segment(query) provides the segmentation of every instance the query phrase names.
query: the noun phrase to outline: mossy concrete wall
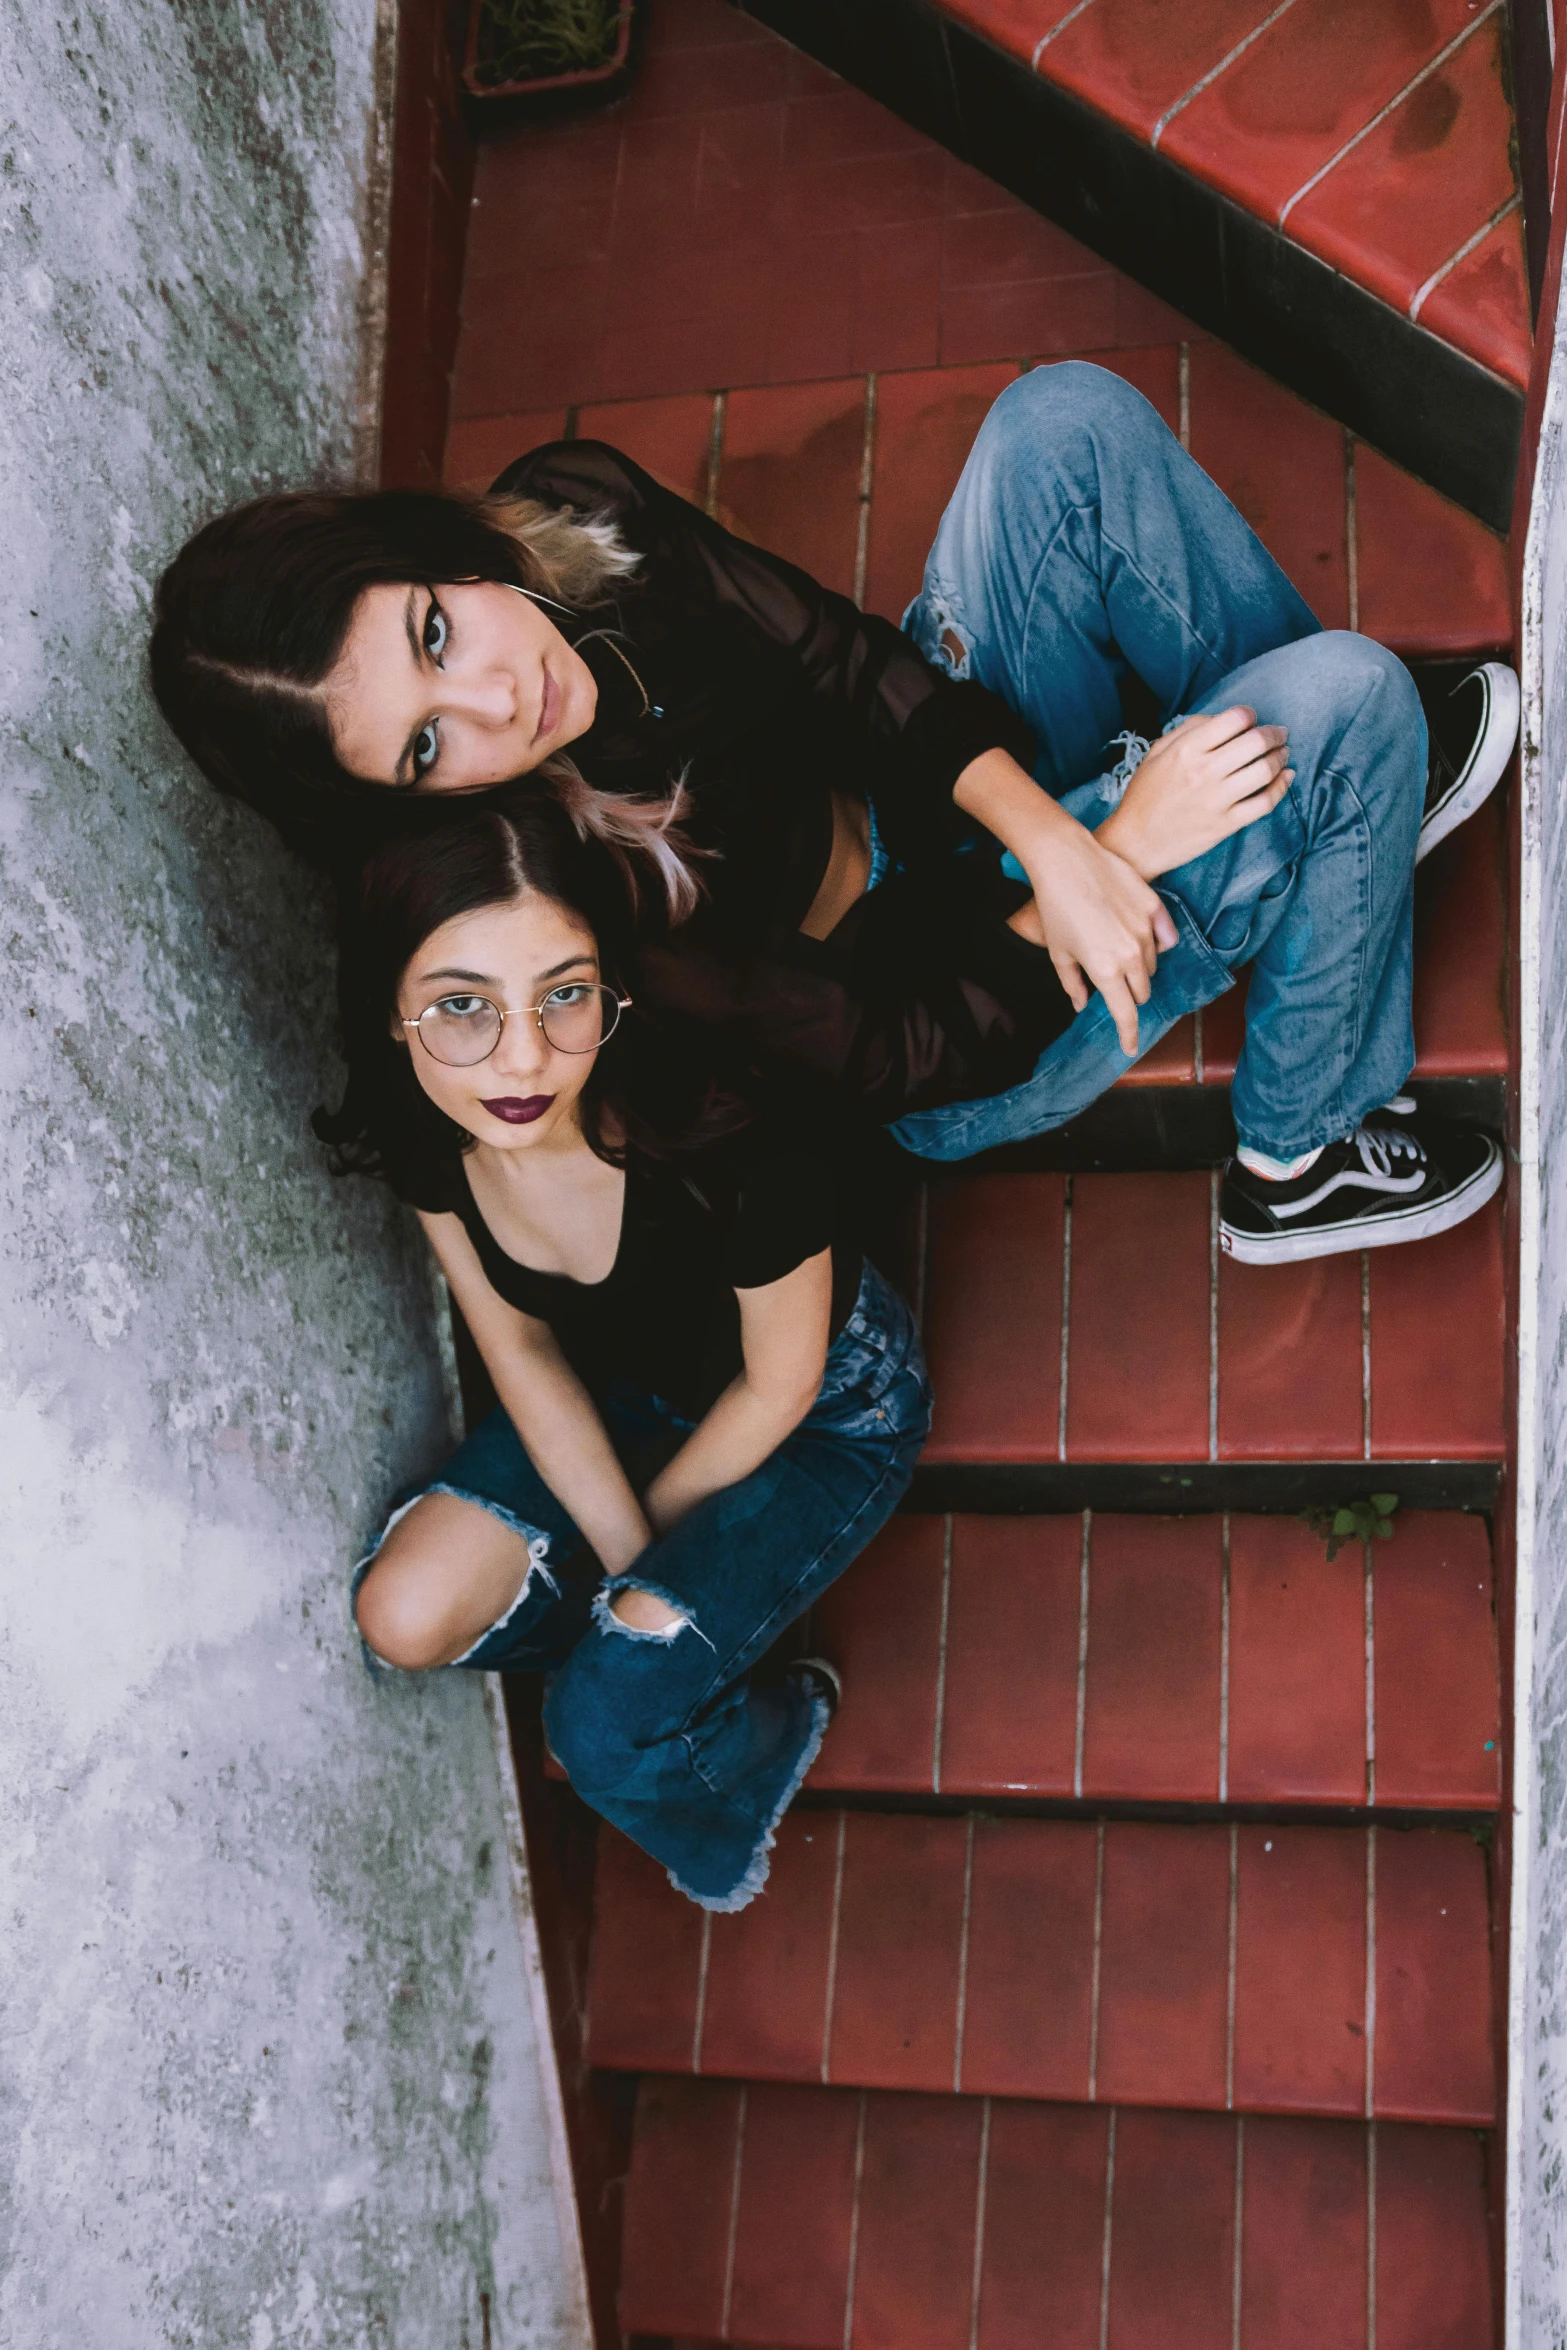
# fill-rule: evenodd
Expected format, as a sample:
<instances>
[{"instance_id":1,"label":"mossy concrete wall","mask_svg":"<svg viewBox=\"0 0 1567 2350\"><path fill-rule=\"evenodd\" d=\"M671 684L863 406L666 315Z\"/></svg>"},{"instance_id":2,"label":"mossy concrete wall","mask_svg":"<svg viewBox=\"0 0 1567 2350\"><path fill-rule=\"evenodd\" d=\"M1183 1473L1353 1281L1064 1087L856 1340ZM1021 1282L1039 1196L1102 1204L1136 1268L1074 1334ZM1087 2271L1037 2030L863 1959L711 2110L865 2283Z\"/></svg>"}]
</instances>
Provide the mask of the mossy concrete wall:
<instances>
[{"instance_id":1,"label":"mossy concrete wall","mask_svg":"<svg viewBox=\"0 0 1567 2350\"><path fill-rule=\"evenodd\" d=\"M345 1610L348 1568L389 1493L447 1442L446 1403L425 1265L409 1222L383 1195L327 1177L307 1121L336 1082L321 896L254 819L221 805L174 752L143 687L149 584L194 520L266 485L349 478L364 442L367 174L375 127L378 0L0 0L3 580L0 602L0 2022L0 2341L23 2350L460 2350L580 2340L551 2179L545 2089L508 1885L503 1809L478 1683L466 1677L371 1681Z\"/></svg>"}]
</instances>

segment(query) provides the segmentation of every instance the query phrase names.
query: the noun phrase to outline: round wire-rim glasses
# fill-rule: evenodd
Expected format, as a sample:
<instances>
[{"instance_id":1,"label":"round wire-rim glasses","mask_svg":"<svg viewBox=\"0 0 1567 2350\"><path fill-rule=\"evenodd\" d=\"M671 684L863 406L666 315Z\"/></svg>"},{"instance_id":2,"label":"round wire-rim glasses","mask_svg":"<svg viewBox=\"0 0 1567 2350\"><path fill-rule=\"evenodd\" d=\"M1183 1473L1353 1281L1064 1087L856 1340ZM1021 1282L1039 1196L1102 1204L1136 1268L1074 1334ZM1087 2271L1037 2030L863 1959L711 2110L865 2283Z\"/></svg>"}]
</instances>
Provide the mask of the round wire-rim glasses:
<instances>
[{"instance_id":1,"label":"round wire-rim glasses","mask_svg":"<svg viewBox=\"0 0 1567 2350\"><path fill-rule=\"evenodd\" d=\"M573 981L553 989L536 1004L523 1007L501 1007L485 996L464 992L445 995L426 1007L416 1019L402 1019L403 1028L414 1030L430 1056L446 1066L475 1066L490 1057L500 1044L506 1018L532 1016L552 1049L571 1054L593 1053L611 1036L632 1000L608 985Z\"/></svg>"}]
</instances>

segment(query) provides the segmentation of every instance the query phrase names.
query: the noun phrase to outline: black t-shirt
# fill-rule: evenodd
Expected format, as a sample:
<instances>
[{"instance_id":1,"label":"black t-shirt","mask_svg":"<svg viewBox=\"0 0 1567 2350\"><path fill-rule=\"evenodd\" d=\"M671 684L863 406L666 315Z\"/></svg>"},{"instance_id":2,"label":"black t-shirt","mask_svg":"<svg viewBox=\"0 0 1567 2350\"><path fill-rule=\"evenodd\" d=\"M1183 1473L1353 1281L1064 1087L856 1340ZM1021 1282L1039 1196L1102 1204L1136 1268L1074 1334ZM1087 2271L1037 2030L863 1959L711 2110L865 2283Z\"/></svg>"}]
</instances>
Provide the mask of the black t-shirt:
<instances>
[{"instance_id":1,"label":"black t-shirt","mask_svg":"<svg viewBox=\"0 0 1567 2350\"><path fill-rule=\"evenodd\" d=\"M574 1370L596 1397L621 1384L657 1396L690 1418L699 1418L743 1367L737 1290L765 1287L830 1246L833 1253L832 1338L843 1328L857 1296L862 1261L825 1161L813 1152L748 1132L678 1162L654 1162L635 1154L628 1160L619 1246L610 1274L595 1285L531 1268L503 1251L477 1208L461 1154L454 1150L440 1181L412 1204L461 1217L491 1286L507 1302L550 1326Z\"/></svg>"},{"instance_id":2,"label":"black t-shirt","mask_svg":"<svg viewBox=\"0 0 1567 2350\"><path fill-rule=\"evenodd\" d=\"M494 490L612 519L640 566L587 621L580 648L601 689L596 718L570 754L600 788L653 796L682 774L693 800L692 836L713 854L702 865L705 899L695 915L650 945L632 988L639 1000L854 1098L877 1118L999 1091L1022 1080L1074 1014L1047 953L1017 938L1005 921L1030 893L1001 874L998 843L967 845L972 829L951 798L958 776L984 750L1002 746L1027 769L1034 750L1028 726L992 692L932 667L903 632L775 555L738 538L605 443L555 442L528 454L500 475ZM899 873L861 901L826 942L798 931L829 863L833 793L869 803ZM613 645L591 632L602 624L618 631Z\"/></svg>"}]
</instances>

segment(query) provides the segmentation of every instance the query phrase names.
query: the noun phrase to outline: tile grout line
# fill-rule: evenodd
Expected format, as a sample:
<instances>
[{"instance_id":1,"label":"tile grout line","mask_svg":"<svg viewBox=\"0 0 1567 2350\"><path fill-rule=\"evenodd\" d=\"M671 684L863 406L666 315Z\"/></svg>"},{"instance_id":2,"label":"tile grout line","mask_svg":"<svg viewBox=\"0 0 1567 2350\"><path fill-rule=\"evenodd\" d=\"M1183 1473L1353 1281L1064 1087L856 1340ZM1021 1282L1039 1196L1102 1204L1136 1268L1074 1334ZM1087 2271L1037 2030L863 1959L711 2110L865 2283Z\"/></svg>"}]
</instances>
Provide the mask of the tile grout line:
<instances>
[{"instance_id":1,"label":"tile grout line","mask_svg":"<svg viewBox=\"0 0 1567 2350\"><path fill-rule=\"evenodd\" d=\"M1245 2177L1245 2115L1238 2115L1236 2120L1235 2173L1235 2193L1233 2231L1232 2304L1232 2350L1241 2350L1242 2307L1243 2301L1243 2245Z\"/></svg>"},{"instance_id":2,"label":"tile grout line","mask_svg":"<svg viewBox=\"0 0 1567 2350\"><path fill-rule=\"evenodd\" d=\"M1428 61L1383 107L1306 181L1285 203L1274 224L1282 231L1290 214L1303 199L1324 179L1422 84L1429 78L1504 5L1504 0L1490 0L1490 4L1433 58Z\"/></svg>"},{"instance_id":3,"label":"tile grout line","mask_svg":"<svg viewBox=\"0 0 1567 2350\"><path fill-rule=\"evenodd\" d=\"M847 1813L840 1809L838 1819L834 1882L829 1934L820 2073L821 2082L826 2085L830 2079L830 2053L834 2014L842 1890L845 1862Z\"/></svg>"},{"instance_id":4,"label":"tile grout line","mask_svg":"<svg viewBox=\"0 0 1567 2350\"><path fill-rule=\"evenodd\" d=\"M722 2335L728 2335L736 2255L739 2211L748 2107L748 2085L740 2084L737 2121L720 2329Z\"/></svg>"},{"instance_id":5,"label":"tile grout line","mask_svg":"<svg viewBox=\"0 0 1567 2350\"><path fill-rule=\"evenodd\" d=\"M1366 1830L1366 1944L1365 2033L1365 2118L1374 2122L1376 2006L1376 1827L1373 1823Z\"/></svg>"},{"instance_id":6,"label":"tile grout line","mask_svg":"<svg viewBox=\"0 0 1567 2350\"><path fill-rule=\"evenodd\" d=\"M1092 1958L1088 2101L1092 2106L1097 2100L1097 2072L1101 1971L1103 1887L1106 1825L1103 1817L1096 1823L1096 1872Z\"/></svg>"},{"instance_id":7,"label":"tile grout line","mask_svg":"<svg viewBox=\"0 0 1567 2350\"><path fill-rule=\"evenodd\" d=\"M1367 2164L1367 2309L1366 2350L1376 2350L1377 2330L1376 2274L1377 2268L1377 2126L1374 2119L1368 2123L1366 2138Z\"/></svg>"},{"instance_id":8,"label":"tile grout line","mask_svg":"<svg viewBox=\"0 0 1567 2350\"><path fill-rule=\"evenodd\" d=\"M1074 1799L1082 1799L1086 1724L1086 1690L1089 1641L1090 1570L1092 1511L1086 1508L1082 1514L1080 1569L1080 1612L1078 1646L1075 1741L1074 1750Z\"/></svg>"},{"instance_id":9,"label":"tile grout line","mask_svg":"<svg viewBox=\"0 0 1567 2350\"><path fill-rule=\"evenodd\" d=\"M1106 2146L1105 2204L1101 2259L1101 2296L1099 2350L1108 2350L1110 2285L1112 2250L1112 2227L1117 2111L1112 2106L1109 2112Z\"/></svg>"},{"instance_id":10,"label":"tile grout line","mask_svg":"<svg viewBox=\"0 0 1567 2350\"><path fill-rule=\"evenodd\" d=\"M727 393L720 389L713 396L713 407L709 430L708 469L705 504L708 517L716 519L718 514L720 479L725 437Z\"/></svg>"},{"instance_id":11,"label":"tile grout line","mask_svg":"<svg viewBox=\"0 0 1567 2350\"><path fill-rule=\"evenodd\" d=\"M855 604L863 610L868 564L869 538L877 406L877 374L871 371L866 377L863 436L859 487L853 596Z\"/></svg>"},{"instance_id":12,"label":"tile grout line","mask_svg":"<svg viewBox=\"0 0 1567 2350\"><path fill-rule=\"evenodd\" d=\"M1072 1254L1073 1178L1068 1174L1064 1180L1062 1287L1058 1411L1058 1461L1066 1461L1069 1359L1070 1305Z\"/></svg>"},{"instance_id":13,"label":"tile grout line","mask_svg":"<svg viewBox=\"0 0 1567 2350\"><path fill-rule=\"evenodd\" d=\"M868 2094L862 2089L859 2093L854 2165L849 2248L846 2275L843 2350L851 2350L853 2335L855 2297Z\"/></svg>"},{"instance_id":14,"label":"tile grout line","mask_svg":"<svg viewBox=\"0 0 1567 2350\"><path fill-rule=\"evenodd\" d=\"M1231 1625L1231 1513L1226 1508L1221 1517L1221 1666L1219 1744L1219 1783L1218 1800L1222 1803L1228 1802L1228 1772L1230 1715Z\"/></svg>"},{"instance_id":15,"label":"tile grout line","mask_svg":"<svg viewBox=\"0 0 1567 2350\"><path fill-rule=\"evenodd\" d=\"M1178 344L1178 436L1182 450L1190 452L1190 343L1184 340Z\"/></svg>"},{"instance_id":16,"label":"tile grout line","mask_svg":"<svg viewBox=\"0 0 1567 2350\"><path fill-rule=\"evenodd\" d=\"M978 2172L971 2293L971 2314L969 2350L978 2350L983 2253L984 2247L992 2105L991 2097L987 2094L982 2101L981 2135Z\"/></svg>"},{"instance_id":17,"label":"tile grout line","mask_svg":"<svg viewBox=\"0 0 1567 2350\"><path fill-rule=\"evenodd\" d=\"M700 2076L703 2039L705 2026L705 2007L709 1981L710 1951L713 1911L704 1910L700 1946L698 1983L693 2026L691 2072Z\"/></svg>"},{"instance_id":18,"label":"tile grout line","mask_svg":"<svg viewBox=\"0 0 1567 2350\"><path fill-rule=\"evenodd\" d=\"M949 1511L944 1518L941 1601L940 1608L932 1767L932 1792L938 1795L942 1792L941 1784L945 1697L947 1672L951 1566L953 1539L953 1515Z\"/></svg>"},{"instance_id":19,"label":"tile grout line","mask_svg":"<svg viewBox=\"0 0 1567 2350\"><path fill-rule=\"evenodd\" d=\"M1170 106L1155 124L1149 140L1150 148L1157 150L1162 136L1170 121L1209 87L1294 5L1294 0L1280 0L1269 15L1221 58L1204 76Z\"/></svg>"},{"instance_id":20,"label":"tile grout line","mask_svg":"<svg viewBox=\"0 0 1567 2350\"><path fill-rule=\"evenodd\" d=\"M1366 1802L1373 1807L1376 1802L1375 1638L1374 1571L1374 1553L1372 1540L1367 1538L1364 1543L1365 1686Z\"/></svg>"},{"instance_id":21,"label":"tile grout line","mask_svg":"<svg viewBox=\"0 0 1567 2350\"><path fill-rule=\"evenodd\" d=\"M961 2095L971 1917L975 1824L974 1813L967 1815L963 1898L958 1971L954 2048L953 2089L955 2095Z\"/></svg>"},{"instance_id":22,"label":"tile grout line","mask_svg":"<svg viewBox=\"0 0 1567 2350\"><path fill-rule=\"evenodd\" d=\"M1371 1373L1372 1349L1370 1283L1370 1253L1364 1249L1361 1254L1362 1406L1362 1458L1369 1462L1371 1458Z\"/></svg>"},{"instance_id":23,"label":"tile grout line","mask_svg":"<svg viewBox=\"0 0 1567 2350\"><path fill-rule=\"evenodd\" d=\"M1344 434L1345 460L1346 560L1348 611L1348 624L1351 631L1357 631L1359 626L1358 533L1358 514L1356 464L1356 442L1353 433L1346 427Z\"/></svg>"},{"instance_id":24,"label":"tile grout line","mask_svg":"<svg viewBox=\"0 0 1567 2350\"><path fill-rule=\"evenodd\" d=\"M1229 1891L1226 2014L1226 2110L1234 2110L1234 2098L1236 1999L1238 1960L1238 1823L1231 1822L1229 1834Z\"/></svg>"},{"instance_id":25,"label":"tile grout line","mask_svg":"<svg viewBox=\"0 0 1567 2350\"><path fill-rule=\"evenodd\" d=\"M1418 322L1421 310L1427 299L1503 220L1522 206L1521 193L1516 192L1434 272L1419 289L1411 302L1407 313L1412 322Z\"/></svg>"},{"instance_id":26,"label":"tile grout line","mask_svg":"<svg viewBox=\"0 0 1567 2350\"><path fill-rule=\"evenodd\" d=\"M1208 1460L1215 1463L1218 1459L1219 1360L1219 1287L1220 1171L1216 1168L1210 1172L1210 1252Z\"/></svg>"},{"instance_id":27,"label":"tile grout line","mask_svg":"<svg viewBox=\"0 0 1567 2350\"><path fill-rule=\"evenodd\" d=\"M1030 61L1032 69L1037 73L1040 55L1047 46L1090 7L1094 4L1094 0L1076 0L1076 2L1053 28L1042 36L1034 47Z\"/></svg>"}]
</instances>

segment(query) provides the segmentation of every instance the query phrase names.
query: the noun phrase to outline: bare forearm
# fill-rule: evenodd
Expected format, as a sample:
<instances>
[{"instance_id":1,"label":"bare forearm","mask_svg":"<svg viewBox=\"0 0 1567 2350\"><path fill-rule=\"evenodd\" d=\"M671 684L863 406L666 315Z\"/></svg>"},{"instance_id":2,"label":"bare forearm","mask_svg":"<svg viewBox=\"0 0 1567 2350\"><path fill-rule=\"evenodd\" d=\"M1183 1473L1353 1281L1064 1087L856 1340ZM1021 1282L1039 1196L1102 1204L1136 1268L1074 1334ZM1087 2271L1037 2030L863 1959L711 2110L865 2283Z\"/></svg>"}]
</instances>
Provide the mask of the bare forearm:
<instances>
[{"instance_id":1,"label":"bare forearm","mask_svg":"<svg viewBox=\"0 0 1567 2350\"><path fill-rule=\"evenodd\" d=\"M959 776L953 795L956 807L980 823L1024 864L1052 841L1084 829L1004 750L994 747L969 764Z\"/></svg>"},{"instance_id":2,"label":"bare forearm","mask_svg":"<svg viewBox=\"0 0 1567 2350\"><path fill-rule=\"evenodd\" d=\"M622 1573L652 1539L648 1519L627 1478L592 1400L567 1367L550 1365L541 1376L509 1367L496 1382L497 1391L535 1469L569 1514L609 1574Z\"/></svg>"},{"instance_id":3,"label":"bare forearm","mask_svg":"<svg viewBox=\"0 0 1567 2350\"><path fill-rule=\"evenodd\" d=\"M652 1482L643 1499L653 1529L663 1534L708 1495L740 1481L771 1455L808 1413L817 1388L790 1397L758 1392L741 1373L719 1397L679 1451Z\"/></svg>"}]
</instances>

